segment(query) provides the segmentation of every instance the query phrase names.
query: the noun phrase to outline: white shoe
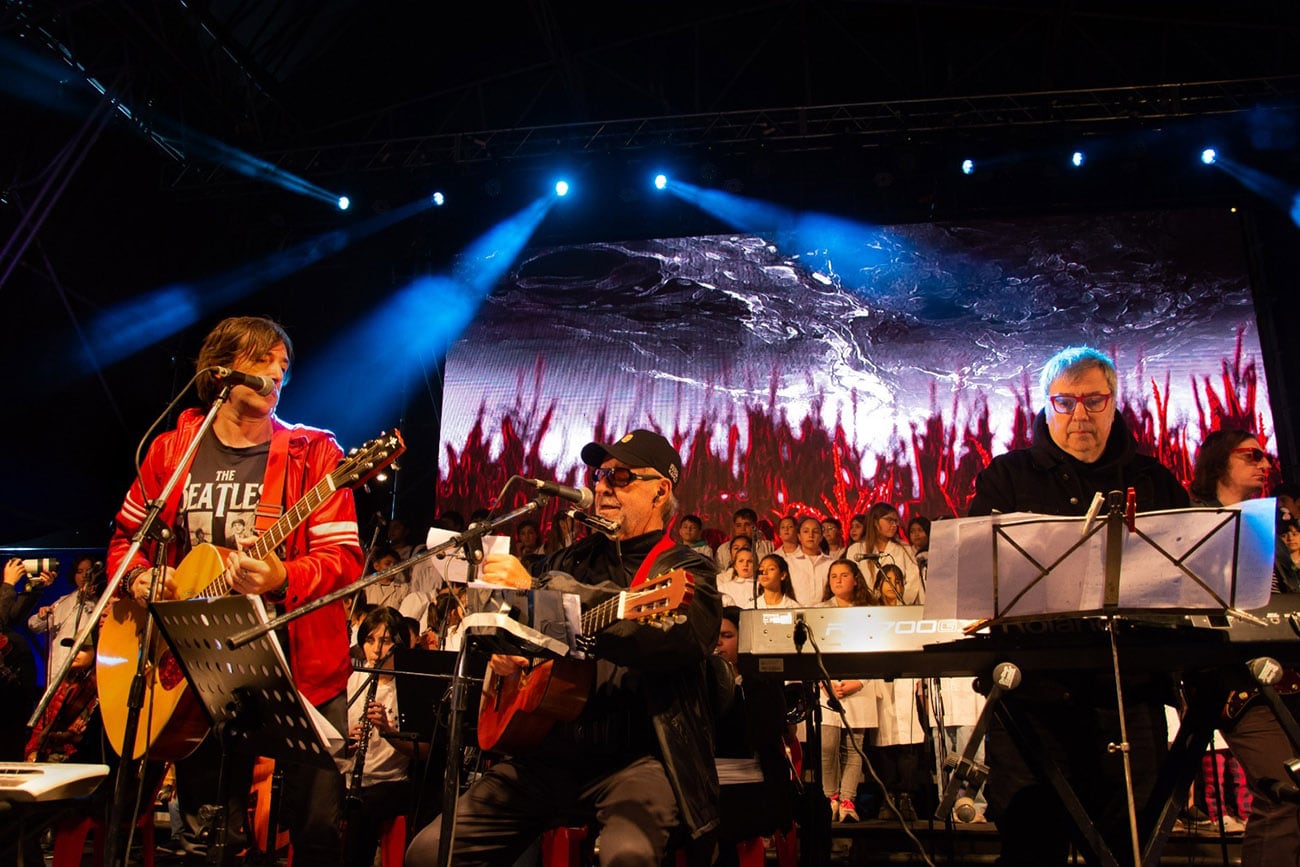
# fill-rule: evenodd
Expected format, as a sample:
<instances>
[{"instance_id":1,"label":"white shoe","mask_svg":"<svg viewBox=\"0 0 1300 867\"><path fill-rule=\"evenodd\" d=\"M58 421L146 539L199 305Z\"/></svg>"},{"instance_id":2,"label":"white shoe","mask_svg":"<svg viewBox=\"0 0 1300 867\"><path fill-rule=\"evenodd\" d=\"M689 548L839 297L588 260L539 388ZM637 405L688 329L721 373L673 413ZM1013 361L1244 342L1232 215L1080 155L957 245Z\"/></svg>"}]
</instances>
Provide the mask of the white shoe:
<instances>
[{"instance_id":1,"label":"white shoe","mask_svg":"<svg viewBox=\"0 0 1300 867\"><path fill-rule=\"evenodd\" d=\"M839 822L841 817L840 806L840 800L838 794L830 799L831 823Z\"/></svg>"},{"instance_id":2,"label":"white shoe","mask_svg":"<svg viewBox=\"0 0 1300 867\"><path fill-rule=\"evenodd\" d=\"M1223 814L1222 818L1223 824L1223 832L1227 835L1238 835L1244 833L1246 825L1241 819L1231 814Z\"/></svg>"},{"instance_id":3,"label":"white shoe","mask_svg":"<svg viewBox=\"0 0 1300 867\"><path fill-rule=\"evenodd\" d=\"M839 802L839 821L846 822L859 822L859 816L856 811L854 803L850 800L841 798Z\"/></svg>"}]
</instances>

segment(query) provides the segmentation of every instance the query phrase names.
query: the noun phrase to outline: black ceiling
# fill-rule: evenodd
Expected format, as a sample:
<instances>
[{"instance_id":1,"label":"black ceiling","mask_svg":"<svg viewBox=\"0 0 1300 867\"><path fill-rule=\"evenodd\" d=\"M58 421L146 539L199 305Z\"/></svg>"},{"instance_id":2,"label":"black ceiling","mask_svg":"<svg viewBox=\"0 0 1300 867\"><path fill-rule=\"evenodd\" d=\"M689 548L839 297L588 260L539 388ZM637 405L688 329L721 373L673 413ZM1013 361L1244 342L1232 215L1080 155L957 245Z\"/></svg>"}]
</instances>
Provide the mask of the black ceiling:
<instances>
[{"instance_id":1,"label":"black ceiling","mask_svg":"<svg viewBox=\"0 0 1300 867\"><path fill-rule=\"evenodd\" d=\"M172 283L214 275L307 240L340 224L330 208L232 171L218 153L243 153L358 199L360 220L440 186L459 191L470 209L423 217L414 230L377 237L269 287L237 309L278 314L306 336L361 314L374 295L348 287L393 282L435 262L534 193L514 189L556 163L626 172L668 155L683 160L701 181L813 208L899 219L925 219L1001 201L1004 208L1057 206L1105 187L1109 202L1166 201L1194 193L1181 176L1148 170L1153 153L1209 128L1237 136L1281 175L1297 180L1295 106L1300 100L1300 3L1151 3L1048 0L998 3L861 0L747 3L448 3L335 0L3 0L0 9L0 290L5 318L18 327L2 359L13 371L54 364L96 317L119 301ZM191 328L163 343L171 369L158 371L157 353L111 365L74 390L52 390L41 376L19 375L18 407L28 421L5 434L13 455L40 443L77 454L54 461L18 461L4 477L5 493L41 487L41 472L54 471L58 486L103 476L112 495L87 494L85 507L11 505L0 516L11 539L103 522L105 497L118 498L134 442L166 403L197 339ZM1073 180L1043 169L1016 185L958 188L950 178L955 153L1035 150L1078 139L1120 151L1111 182ZM619 219L643 218L646 210L624 191ZM1238 189L1220 176L1198 193L1220 198ZM81 434L36 435L37 427L61 428L78 417ZM107 441L115 456L106 470L88 440ZM638 231L605 215L599 231Z\"/></svg>"}]
</instances>

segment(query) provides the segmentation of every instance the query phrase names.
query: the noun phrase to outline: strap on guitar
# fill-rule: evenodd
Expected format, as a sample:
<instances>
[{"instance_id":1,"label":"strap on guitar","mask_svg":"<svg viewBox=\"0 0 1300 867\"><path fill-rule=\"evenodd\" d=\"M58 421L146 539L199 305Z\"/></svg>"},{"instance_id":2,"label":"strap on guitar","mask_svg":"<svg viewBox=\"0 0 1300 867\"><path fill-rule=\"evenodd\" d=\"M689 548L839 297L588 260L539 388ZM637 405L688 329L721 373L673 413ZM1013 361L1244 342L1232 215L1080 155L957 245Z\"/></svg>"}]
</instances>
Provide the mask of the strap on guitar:
<instances>
[{"instance_id":1,"label":"strap on guitar","mask_svg":"<svg viewBox=\"0 0 1300 867\"><path fill-rule=\"evenodd\" d=\"M256 510L255 529L259 536L265 533L279 518L283 511L283 495L287 464L287 455L290 436L288 430L276 430L272 437L262 486L262 490Z\"/></svg>"},{"instance_id":2,"label":"strap on guitar","mask_svg":"<svg viewBox=\"0 0 1300 867\"><path fill-rule=\"evenodd\" d=\"M671 533L673 523L671 520L665 528L663 536L653 547L641 564L631 584L632 589L647 582L652 576L653 564L663 553L675 546Z\"/></svg>"}]
</instances>

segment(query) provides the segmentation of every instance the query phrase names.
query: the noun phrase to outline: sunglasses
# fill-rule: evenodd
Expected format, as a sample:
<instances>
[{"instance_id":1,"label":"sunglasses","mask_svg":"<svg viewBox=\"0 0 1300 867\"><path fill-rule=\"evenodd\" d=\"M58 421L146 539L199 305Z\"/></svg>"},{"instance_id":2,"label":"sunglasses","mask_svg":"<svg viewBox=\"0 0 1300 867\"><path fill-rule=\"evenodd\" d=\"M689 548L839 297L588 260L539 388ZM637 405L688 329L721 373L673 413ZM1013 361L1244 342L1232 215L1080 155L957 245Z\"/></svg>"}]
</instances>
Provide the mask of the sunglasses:
<instances>
[{"instance_id":1,"label":"sunglasses","mask_svg":"<svg viewBox=\"0 0 1300 867\"><path fill-rule=\"evenodd\" d=\"M1253 447L1242 447L1231 450L1234 453L1242 454L1247 462L1252 463L1260 463L1270 460L1270 456L1261 449Z\"/></svg>"},{"instance_id":2,"label":"sunglasses","mask_svg":"<svg viewBox=\"0 0 1300 867\"><path fill-rule=\"evenodd\" d=\"M597 468L590 470L591 483L593 487L604 479L613 488L626 487L634 481L643 480L652 480L662 478L661 476L636 473L627 467L612 467L610 468Z\"/></svg>"},{"instance_id":3,"label":"sunglasses","mask_svg":"<svg viewBox=\"0 0 1300 867\"><path fill-rule=\"evenodd\" d=\"M1062 414L1069 414L1073 413L1078 403L1082 402L1086 411L1090 413L1099 413L1106 409L1112 396L1110 393L1075 394L1055 394L1049 395L1050 403L1056 412Z\"/></svg>"}]
</instances>

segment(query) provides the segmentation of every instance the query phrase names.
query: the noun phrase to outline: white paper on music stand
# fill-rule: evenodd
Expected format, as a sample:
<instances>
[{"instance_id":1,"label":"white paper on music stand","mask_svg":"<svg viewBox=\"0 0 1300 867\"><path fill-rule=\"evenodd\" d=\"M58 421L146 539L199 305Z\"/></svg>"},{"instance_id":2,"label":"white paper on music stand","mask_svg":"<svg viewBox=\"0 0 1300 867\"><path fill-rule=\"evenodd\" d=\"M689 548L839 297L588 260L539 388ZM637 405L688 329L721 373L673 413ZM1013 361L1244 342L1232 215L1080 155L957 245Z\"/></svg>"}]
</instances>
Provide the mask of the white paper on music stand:
<instances>
[{"instance_id":1,"label":"white paper on music stand","mask_svg":"<svg viewBox=\"0 0 1300 867\"><path fill-rule=\"evenodd\" d=\"M1014 513L934 522L932 529L925 617L981 619L998 615L1013 617L1098 612L1104 610L1106 529L1100 530L1071 553L1012 605L1013 599L1080 539L1081 518ZM1136 526L1175 559L1185 558L1184 563L1214 594L1197 584L1156 548L1136 534L1124 530L1119 609L1221 610L1214 593L1237 609L1262 607L1268 600L1274 552L1274 500L1249 500L1225 509L1189 509L1137 514ZM997 540L997 584L999 612L994 611L993 581L994 573L993 545ZM1012 545L1012 540L1041 565L1036 565ZM1005 538L995 538L996 526Z\"/></svg>"},{"instance_id":2,"label":"white paper on music stand","mask_svg":"<svg viewBox=\"0 0 1300 867\"><path fill-rule=\"evenodd\" d=\"M419 577L412 575L412 590L431 594L442 586L445 581L466 584L469 564L465 561L463 549L451 548L444 552L445 556L441 559L435 556L424 561L428 566ZM510 554L510 541L509 536L495 535L487 535L482 538L484 555L491 554ZM434 527L429 530L426 539L426 548L431 550L460 534L453 531Z\"/></svg>"}]
</instances>

